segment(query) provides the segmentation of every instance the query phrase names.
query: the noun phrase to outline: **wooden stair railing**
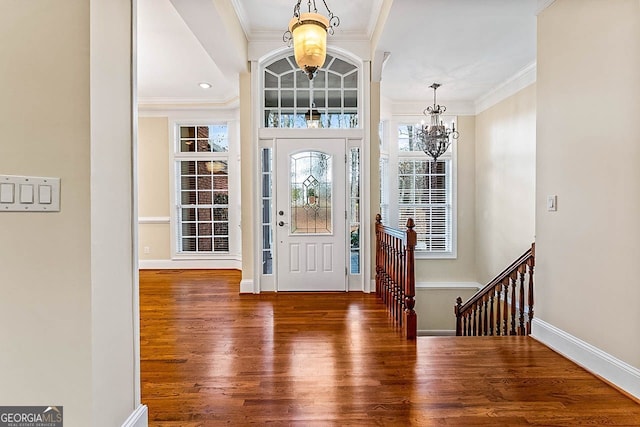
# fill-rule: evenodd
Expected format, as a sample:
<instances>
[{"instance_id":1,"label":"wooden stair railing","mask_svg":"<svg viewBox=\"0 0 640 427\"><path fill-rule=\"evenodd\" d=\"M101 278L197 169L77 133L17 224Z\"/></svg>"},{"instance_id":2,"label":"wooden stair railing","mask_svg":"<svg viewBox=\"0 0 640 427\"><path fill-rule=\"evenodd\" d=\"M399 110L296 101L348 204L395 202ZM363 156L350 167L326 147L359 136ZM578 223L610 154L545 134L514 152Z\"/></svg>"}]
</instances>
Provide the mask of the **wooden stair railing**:
<instances>
[{"instance_id":1,"label":"wooden stair railing","mask_svg":"<svg viewBox=\"0 0 640 427\"><path fill-rule=\"evenodd\" d=\"M535 242L530 249L521 256L480 290L465 303L458 296L454 310L456 317L456 336L484 336L529 335L531 331L531 323L534 313L534 288Z\"/></svg>"},{"instance_id":2,"label":"wooden stair railing","mask_svg":"<svg viewBox=\"0 0 640 427\"><path fill-rule=\"evenodd\" d=\"M407 339L412 340L417 338L417 318L415 310L415 261L414 254L417 238L413 219L409 218L407 222L407 230L403 231L384 226L381 221L381 216L379 213L376 217L376 293L386 305L391 315L397 324L402 327Z\"/></svg>"}]
</instances>

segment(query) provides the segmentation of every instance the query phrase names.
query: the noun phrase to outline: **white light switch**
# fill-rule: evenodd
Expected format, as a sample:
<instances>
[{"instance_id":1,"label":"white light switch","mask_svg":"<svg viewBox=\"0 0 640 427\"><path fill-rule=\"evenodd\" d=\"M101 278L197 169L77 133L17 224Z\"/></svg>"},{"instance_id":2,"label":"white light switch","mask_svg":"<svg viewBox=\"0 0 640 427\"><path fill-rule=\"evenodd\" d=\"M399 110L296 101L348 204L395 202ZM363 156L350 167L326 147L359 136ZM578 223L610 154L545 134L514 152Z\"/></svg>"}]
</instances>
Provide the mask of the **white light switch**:
<instances>
[{"instance_id":1,"label":"white light switch","mask_svg":"<svg viewBox=\"0 0 640 427\"><path fill-rule=\"evenodd\" d=\"M0 186L0 203L5 203L10 204L14 203L14 197L15 185L12 183L1 183Z\"/></svg>"},{"instance_id":2,"label":"white light switch","mask_svg":"<svg viewBox=\"0 0 640 427\"><path fill-rule=\"evenodd\" d=\"M557 196L555 195L551 195L547 196L547 210L551 212L553 211L557 211Z\"/></svg>"},{"instance_id":3,"label":"white light switch","mask_svg":"<svg viewBox=\"0 0 640 427\"><path fill-rule=\"evenodd\" d=\"M25 204L32 204L34 200L34 191L33 184L21 184L20 187L20 203Z\"/></svg>"},{"instance_id":4,"label":"white light switch","mask_svg":"<svg viewBox=\"0 0 640 427\"><path fill-rule=\"evenodd\" d=\"M42 204L51 204L51 198L52 194L50 185L39 185L39 203Z\"/></svg>"},{"instance_id":5,"label":"white light switch","mask_svg":"<svg viewBox=\"0 0 640 427\"><path fill-rule=\"evenodd\" d=\"M0 175L0 212L56 212L60 211L60 178L27 176Z\"/></svg>"}]
</instances>

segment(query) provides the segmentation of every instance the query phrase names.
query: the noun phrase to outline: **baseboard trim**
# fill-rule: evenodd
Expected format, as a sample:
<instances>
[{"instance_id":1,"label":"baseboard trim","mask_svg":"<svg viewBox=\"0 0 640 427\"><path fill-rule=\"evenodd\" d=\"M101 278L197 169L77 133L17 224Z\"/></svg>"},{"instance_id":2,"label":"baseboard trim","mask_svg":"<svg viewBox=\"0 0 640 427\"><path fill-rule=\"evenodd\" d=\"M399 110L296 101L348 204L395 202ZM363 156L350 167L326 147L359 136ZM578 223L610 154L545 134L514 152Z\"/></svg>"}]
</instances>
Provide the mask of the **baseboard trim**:
<instances>
[{"instance_id":1,"label":"baseboard trim","mask_svg":"<svg viewBox=\"0 0 640 427\"><path fill-rule=\"evenodd\" d=\"M240 283L240 293L243 294L252 294L256 293L254 287L254 281L250 279L242 279Z\"/></svg>"},{"instance_id":2,"label":"baseboard trim","mask_svg":"<svg viewBox=\"0 0 640 427\"><path fill-rule=\"evenodd\" d=\"M584 368L614 385L637 399L640 399L640 370L587 343L556 327L539 319L533 318L531 337L571 360Z\"/></svg>"},{"instance_id":3,"label":"baseboard trim","mask_svg":"<svg viewBox=\"0 0 640 427\"><path fill-rule=\"evenodd\" d=\"M418 336L454 336L456 335L456 331L454 330L418 330L417 333Z\"/></svg>"},{"instance_id":4,"label":"baseboard trim","mask_svg":"<svg viewBox=\"0 0 640 427\"><path fill-rule=\"evenodd\" d=\"M148 407L145 405L139 405L136 409L127 419L122 425L122 427L148 427Z\"/></svg>"},{"instance_id":5,"label":"baseboard trim","mask_svg":"<svg viewBox=\"0 0 640 427\"><path fill-rule=\"evenodd\" d=\"M139 260L139 267L141 270L152 269L164 270L169 269L171 270L176 269L232 269L241 270L243 264L238 260L188 260Z\"/></svg>"}]
</instances>

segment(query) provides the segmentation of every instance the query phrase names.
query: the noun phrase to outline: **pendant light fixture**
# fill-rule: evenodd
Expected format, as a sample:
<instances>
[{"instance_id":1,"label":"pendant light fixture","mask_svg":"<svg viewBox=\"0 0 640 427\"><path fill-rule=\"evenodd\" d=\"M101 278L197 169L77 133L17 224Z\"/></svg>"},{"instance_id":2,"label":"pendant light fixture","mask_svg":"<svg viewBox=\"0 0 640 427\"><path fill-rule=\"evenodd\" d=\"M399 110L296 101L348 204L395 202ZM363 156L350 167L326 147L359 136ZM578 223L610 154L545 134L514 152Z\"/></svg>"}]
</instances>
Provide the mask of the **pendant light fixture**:
<instances>
[{"instance_id":1,"label":"pendant light fixture","mask_svg":"<svg viewBox=\"0 0 640 427\"><path fill-rule=\"evenodd\" d=\"M416 127L416 134L422 144L422 150L428 155L433 158L434 163L443 154L446 152L453 140L459 138L459 133L455 128L455 124L453 121L450 128L445 126L440 116L446 111L446 107L436 104L436 91L442 85L434 82L430 87L434 92L434 101L433 105L426 108L423 112L424 115L430 117L430 123L426 125L422 124Z\"/></svg>"},{"instance_id":2,"label":"pendant light fixture","mask_svg":"<svg viewBox=\"0 0 640 427\"><path fill-rule=\"evenodd\" d=\"M326 56L326 45L327 33L333 34L335 27L339 26L340 22L339 17L333 14L327 5L326 0L321 0L328 14L328 18L318 13L315 0L308 0L308 12L302 13L300 10L302 0L298 0L294 7L293 16L289 23L288 29L283 36L283 41L289 45L293 44L296 63L306 73L311 81L316 74L318 69L324 64Z\"/></svg>"}]
</instances>

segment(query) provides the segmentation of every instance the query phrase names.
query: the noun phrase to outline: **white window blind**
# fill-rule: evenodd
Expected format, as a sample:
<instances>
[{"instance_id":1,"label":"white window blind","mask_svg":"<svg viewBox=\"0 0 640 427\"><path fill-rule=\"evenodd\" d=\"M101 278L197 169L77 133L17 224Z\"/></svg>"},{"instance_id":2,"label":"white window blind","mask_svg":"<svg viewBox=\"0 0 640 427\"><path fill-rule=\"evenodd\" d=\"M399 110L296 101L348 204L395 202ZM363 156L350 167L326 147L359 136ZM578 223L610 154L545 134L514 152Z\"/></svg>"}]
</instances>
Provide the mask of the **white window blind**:
<instances>
[{"instance_id":1,"label":"white window blind","mask_svg":"<svg viewBox=\"0 0 640 427\"><path fill-rule=\"evenodd\" d=\"M397 225L399 229L406 229L407 218L413 218L417 235L417 241L416 252L438 256L444 256L453 255L454 251L453 185L452 187L453 165L451 151L447 152L435 162L421 150L421 143L415 134L415 125L402 124L398 126L397 144L394 148L396 155L392 156L398 163L392 167L397 167L397 198L389 201L390 209L397 208Z\"/></svg>"},{"instance_id":2,"label":"white window blind","mask_svg":"<svg viewBox=\"0 0 640 427\"><path fill-rule=\"evenodd\" d=\"M408 218L413 218L417 235L417 251L448 253L452 251L452 214L450 180L450 165L451 161L447 159L434 162L430 160L404 158L400 158L398 164L398 211L399 229L405 229Z\"/></svg>"}]
</instances>

